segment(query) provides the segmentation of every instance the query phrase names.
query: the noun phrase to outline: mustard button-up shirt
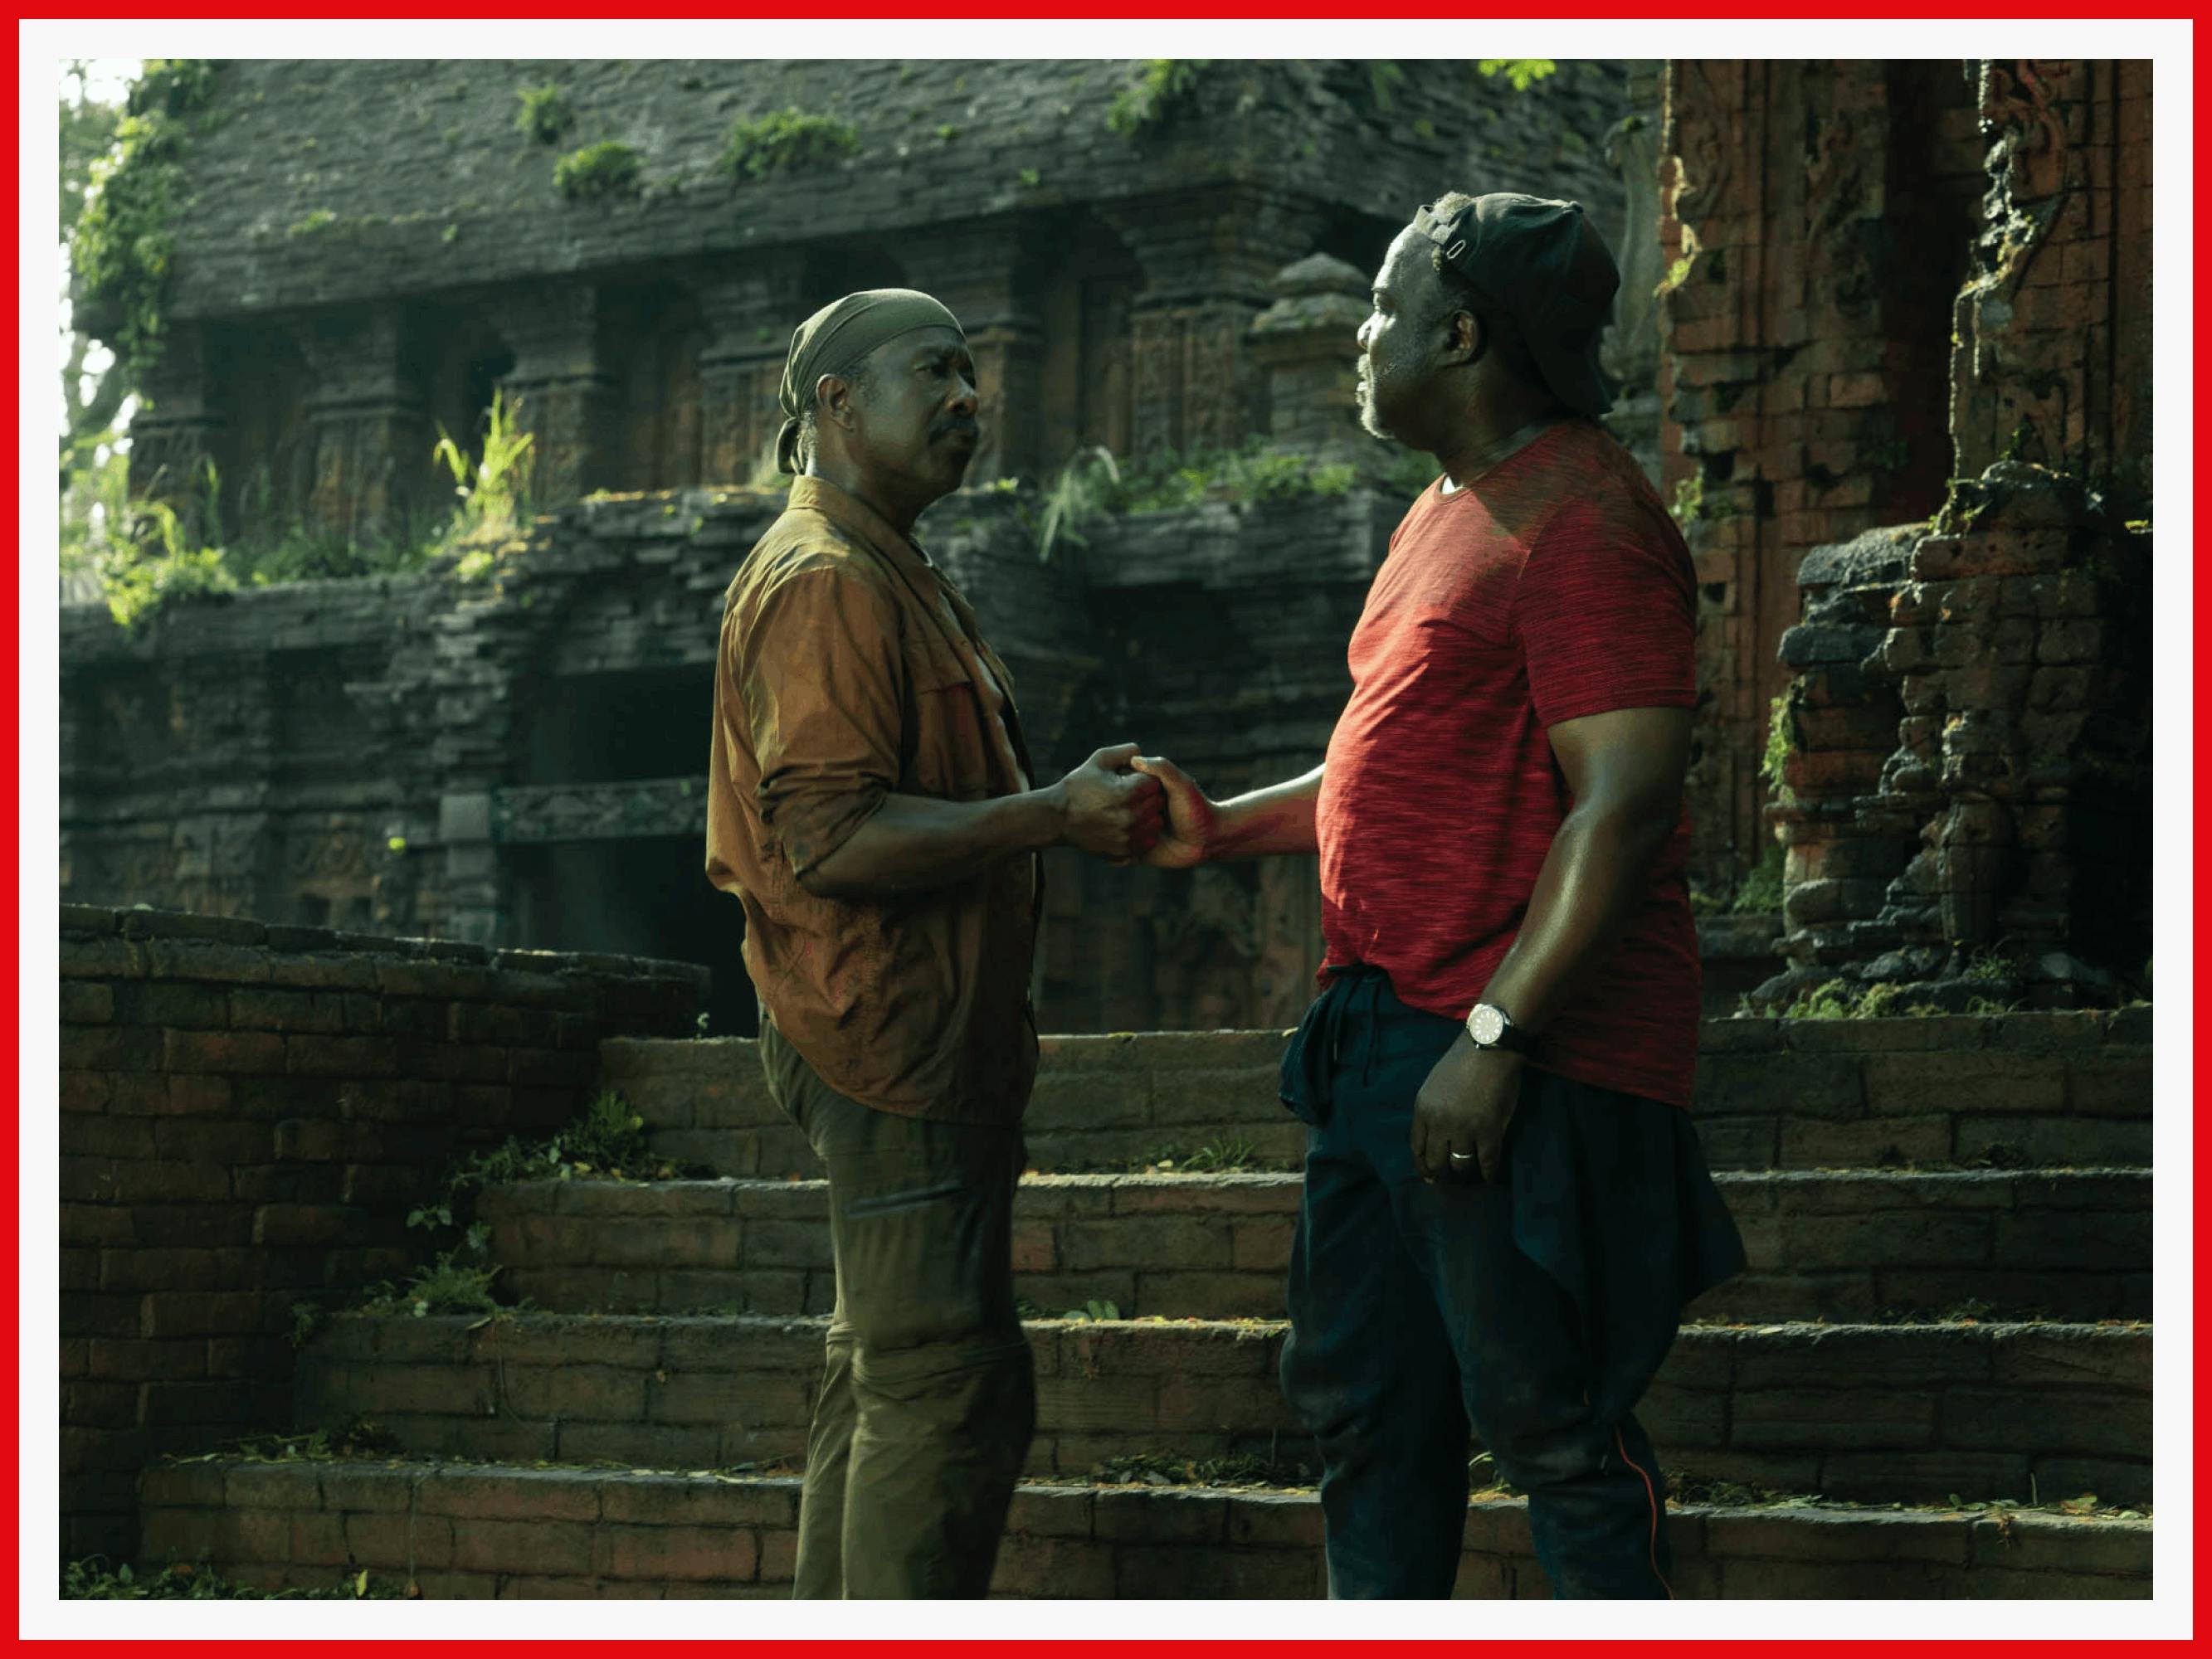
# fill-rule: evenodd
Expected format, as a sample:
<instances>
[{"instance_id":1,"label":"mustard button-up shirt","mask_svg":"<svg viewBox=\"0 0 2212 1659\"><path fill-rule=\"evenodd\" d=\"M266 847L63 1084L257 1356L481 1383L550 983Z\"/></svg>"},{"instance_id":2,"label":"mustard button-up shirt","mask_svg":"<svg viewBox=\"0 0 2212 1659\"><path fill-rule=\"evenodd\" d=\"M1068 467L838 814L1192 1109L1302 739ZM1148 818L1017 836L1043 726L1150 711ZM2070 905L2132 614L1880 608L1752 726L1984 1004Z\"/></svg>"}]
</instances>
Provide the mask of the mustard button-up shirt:
<instances>
[{"instance_id":1,"label":"mustard button-up shirt","mask_svg":"<svg viewBox=\"0 0 2212 1659\"><path fill-rule=\"evenodd\" d=\"M1026 790L1030 773L1006 665L979 637L972 609L944 573L871 508L820 478L799 477L785 510L744 560L726 595L718 658L708 805L707 875L744 906L744 960L771 1019L831 1088L876 1109L953 1121L1012 1124L1021 1116L1034 1079L1037 1043L1028 996L1042 880L1039 860L1016 857L961 884L895 899L846 901L809 895L796 877L844 844L891 792L969 802Z\"/></svg>"}]
</instances>

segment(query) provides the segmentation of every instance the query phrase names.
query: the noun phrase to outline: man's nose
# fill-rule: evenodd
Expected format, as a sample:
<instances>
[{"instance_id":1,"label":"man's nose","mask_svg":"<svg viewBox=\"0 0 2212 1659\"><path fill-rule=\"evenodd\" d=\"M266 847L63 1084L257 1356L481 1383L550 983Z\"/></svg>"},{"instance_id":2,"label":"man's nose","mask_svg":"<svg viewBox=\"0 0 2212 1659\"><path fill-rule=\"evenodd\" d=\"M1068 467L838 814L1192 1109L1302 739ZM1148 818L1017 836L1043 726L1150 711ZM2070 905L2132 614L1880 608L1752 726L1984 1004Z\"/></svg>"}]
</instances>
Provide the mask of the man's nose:
<instances>
[{"instance_id":1,"label":"man's nose","mask_svg":"<svg viewBox=\"0 0 2212 1659\"><path fill-rule=\"evenodd\" d=\"M1371 316L1358 328L1355 338L1358 350L1364 356L1371 348L1371 336L1370 331L1373 319Z\"/></svg>"},{"instance_id":2,"label":"man's nose","mask_svg":"<svg viewBox=\"0 0 2212 1659\"><path fill-rule=\"evenodd\" d=\"M975 382L966 374L957 374L955 387L948 404L951 409L972 415L977 410L980 402L980 395Z\"/></svg>"}]
</instances>

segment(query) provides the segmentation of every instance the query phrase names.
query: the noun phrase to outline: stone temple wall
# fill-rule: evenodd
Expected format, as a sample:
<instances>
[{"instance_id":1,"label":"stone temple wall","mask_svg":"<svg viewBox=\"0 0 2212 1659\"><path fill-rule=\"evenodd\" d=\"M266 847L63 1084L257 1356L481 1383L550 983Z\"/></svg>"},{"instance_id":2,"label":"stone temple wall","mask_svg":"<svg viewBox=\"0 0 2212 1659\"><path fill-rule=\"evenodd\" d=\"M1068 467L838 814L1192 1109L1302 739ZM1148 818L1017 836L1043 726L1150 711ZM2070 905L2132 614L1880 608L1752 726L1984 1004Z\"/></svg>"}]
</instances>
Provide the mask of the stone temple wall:
<instances>
[{"instance_id":1,"label":"stone temple wall","mask_svg":"<svg viewBox=\"0 0 2212 1659\"><path fill-rule=\"evenodd\" d=\"M597 498L548 516L475 580L444 564L406 579L276 586L167 610L134 638L89 605L64 610L63 890L76 902L159 904L278 923L415 933L489 945L582 948L696 961L713 967L715 1030L752 1029L735 902L704 881L702 791L720 597L739 559L781 507L781 492L738 490ZM1317 763L1349 687L1344 647L1401 507L1364 488L1339 496L1142 514L1092 526L1087 544L1041 561L1019 498L988 490L948 498L921 521L921 539L962 585L1015 677L1041 781L1125 738L1179 759L1217 793L1296 774ZM1069 853L1051 855L1039 1007L1054 1030L1274 1024L1301 1008L1319 951L1311 860L1183 874L1113 870Z\"/></svg>"},{"instance_id":2,"label":"stone temple wall","mask_svg":"<svg viewBox=\"0 0 2212 1659\"><path fill-rule=\"evenodd\" d=\"M817 307L854 288L902 283L934 291L963 319L980 368L988 434L972 479L1048 473L1080 447L1221 448L1267 429L1266 374L1249 337L1277 270L1316 252L1370 272L1414 207L1450 188L1516 188L1583 199L1614 244L1650 188L1638 148L1608 159L1607 135L1629 118L1624 65L1586 60L1518 92L1462 61L1212 63L1199 66L1191 90L1133 137L1108 131L1108 111L1143 71L1136 62L390 61L225 63L180 158L191 195L177 223L162 358L134 432L134 487L192 507L204 463L216 465L228 524L258 514L374 538L417 523L448 487L429 462L438 430L469 434L497 391L519 402L538 505L551 508L587 493L737 484L755 475L778 422L775 391L792 327ZM732 124L786 109L851 122L854 152L734 183L716 167ZM634 147L642 185L611 199L565 201L552 182L561 152L597 141ZM551 147L516 130L519 92L556 88L573 125Z\"/></svg>"},{"instance_id":3,"label":"stone temple wall","mask_svg":"<svg viewBox=\"0 0 2212 1659\"><path fill-rule=\"evenodd\" d=\"M1788 796L1773 812L1788 851L1784 949L1792 967L1761 995L1779 1001L1822 981L1914 986L1909 994L1948 1006L2015 1002L2062 1007L2148 989L2151 925L2149 609L2151 557L2149 69L2142 63L2007 60L1980 64L1976 89L1986 188L1950 337L1949 427L1954 452L1948 497L1936 516L1814 553L1799 569L1805 620L1784 635Z\"/></svg>"}]
</instances>

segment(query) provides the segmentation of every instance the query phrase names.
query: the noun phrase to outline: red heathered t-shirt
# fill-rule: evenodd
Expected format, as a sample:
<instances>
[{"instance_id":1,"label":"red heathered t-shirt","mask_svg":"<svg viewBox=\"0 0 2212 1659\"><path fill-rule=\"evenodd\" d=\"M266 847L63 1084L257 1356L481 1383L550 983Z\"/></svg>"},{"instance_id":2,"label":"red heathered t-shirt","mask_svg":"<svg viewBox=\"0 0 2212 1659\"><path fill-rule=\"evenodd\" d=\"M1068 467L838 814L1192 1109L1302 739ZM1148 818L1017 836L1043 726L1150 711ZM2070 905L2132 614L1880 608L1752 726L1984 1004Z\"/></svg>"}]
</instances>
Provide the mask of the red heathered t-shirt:
<instances>
[{"instance_id":1,"label":"red heathered t-shirt","mask_svg":"<svg viewBox=\"0 0 2212 1659\"><path fill-rule=\"evenodd\" d=\"M1464 489L1444 495L1434 483L1410 507L1376 577L1348 652L1355 690L1331 739L1316 810L1327 963L1380 966L1407 1005L1463 1020L1515 939L1542 864L1572 799L1546 736L1550 725L1605 711L1694 705L1694 576L1686 549L1656 494L1629 454L1593 422L1572 419L1549 428ZM1687 1107L1691 1096L1699 1012L1699 960L1684 877L1688 836L1687 811L1655 865L1624 936L1542 1033L1535 1063L1572 1079Z\"/></svg>"}]
</instances>

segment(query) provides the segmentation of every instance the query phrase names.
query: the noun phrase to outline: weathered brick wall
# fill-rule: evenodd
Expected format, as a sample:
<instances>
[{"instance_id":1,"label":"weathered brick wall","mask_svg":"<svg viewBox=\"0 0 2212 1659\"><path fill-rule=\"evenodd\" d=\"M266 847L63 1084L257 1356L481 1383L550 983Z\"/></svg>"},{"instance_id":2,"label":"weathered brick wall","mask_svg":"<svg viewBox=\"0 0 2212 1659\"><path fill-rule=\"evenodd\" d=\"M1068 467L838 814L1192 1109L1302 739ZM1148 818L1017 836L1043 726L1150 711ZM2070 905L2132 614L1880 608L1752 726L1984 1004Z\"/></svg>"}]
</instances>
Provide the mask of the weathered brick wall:
<instances>
[{"instance_id":1,"label":"weathered brick wall","mask_svg":"<svg viewBox=\"0 0 2212 1659\"><path fill-rule=\"evenodd\" d=\"M404 1274L422 1254L402 1226L407 1207L438 1194L451 1156L515 1133L543 1132L577 1115L595 1082L599 1041L611 1032L689 1030L703 990L699 972L683 964L520 952L156 912L62 907L60 1086L64 1551L124 1557L135 1544L134 1482L149 1457L289 1423L293 1303L336 1304L372 1281Z\"/></svg>"},{"instance_id":2,"label":"weathered brick wall","mask_svg":"<svg viewBox=\"0 0 2212 1659\"><path fill-rule=\"evenodd\" d=\"M187 153L195 210L178 226L173 314L196 319L495 285L607 267L749 256L847 228L868 226L895 258L905 258L919 227L1147 197L1162 188L1292 179L1304 194L1358 212L1405 213L1461 178L1496 177L1499 189L1547 184L1594 204L1609 234L1618 221L1620 191L1595 145L1620 112L1621 65L1576 60L1520 94L1462 60L1406 60L1380 100L1365 62L1218 62L1202 76L1192 109L1131 142L1105 130L1109 104L1140 71L1131 60L233 60L222 66L206 125ZM854 121L862 148L848 161L735 185L713 170L732 122L790 106ZM565 205L550 184L559 149L602 139L626 141L643 151L647 194L635 204ZM520 90L558 85L577 120L556 149L515 131ZM338 216L327 230L286 234L317 209Z\"/></svg>"},{"instance_id":3,"label":"weathered brick wall","mask_svg":"<svg viewBox=\"0 0 2212 1659\"><path fill-rule=\"evenodd\" d=\"M2018 1168L2150 1164L2151 1012L2146 1006L2113 1012L1854 1020L1710 1019L1702 1029L1693 1119L1710 1163L1716 1168L1755 1170L2006 1162ZM1279 1102L1281 1031L1049 1036L1024 1132L1041 1166L1066 1170L1140 1163L1170 1146L1243 1139L1260 1164L1292 1168L1303 1157L1305 1129ZM603 1077L647 1117L658 1155L738 1175L815 1174L817 1165L803 1139L769 1100L751 1045L741 1038L702 1042L635 1042L617 1039L603 1048Z\"/></svg>"},{"instance_id":4,"label":"weathered brick wall","mask_svg":"<svg viewBox=\"0 0 2212 1659\"><path fill-rule=\"evenodd\" d=\"M436 427L467 433L498 386L535 441L526 463L536 501L555 506L589 491L733 483L751 474L774 428L781 345L799 318L849 289L905 283L937 292L963 319L977 358L988 435L972 471L978 480L1057 467L1077 444L1217 448L1264 429L1265 386L1246 334L1283 264L1320 250L1371 268L1414 205L1465 179L1580 198L1618 241L1624 190L1595 143L1622 114L1622 65L1583 61L1518 94L1462 61L1199 64L1195 88L1133 140L1105 131L1110 100L1141 73L1135 62L669 62L228 63L182 152L194 212L179 226L165 338L132 481L189 504L206 459L219 469L228 522L259 507L248 480L267 480L274 509L337 531L381 533L445 494L428 455ZM561 148L596 137L630 143L643 158L644 190L614 202L564 203L550 183L555 153L514 130L517 92L538 83L559 87L576 119ZM732 120L787 107L854 119L857 154L738 185L715 172Z\"/></svg>"},{"instance_id":5,"label":"weathered brick wall","mask_svg":"<svg viewBox=\"0 0 2212 1659\"><path fill-rule=\"evenodd\" d=\"M148 1496L157 1522L146 1559L209 1558L228 1576L265 1588L327 1589L341 1574L365 1568L398 1584L413 1581L426 1597L789 1597L795 1560L799 1479L726 1481L709 1475L618 1474L586 1485L562 1472L232 1466L176 1468L149 1474ZM2069 1518L2019 1512L1962 1521L1882 1510L1773 1513L1752 1508L1693 1508L1668 1514L1675 1593L1691 1598L2140 1596L2149 1592L2150 1522L2112 1523L2092 1534ZM1015 1492L992 1594L1031 1599L1319 1598L1326 1593L1321 1509L1311 1493L1176 1492L1031 1486ZM1553 1589L1531 1554L1523 1503L1500 1499L1470 1505L1455 1598L1548 1598Z\"/></svg>"},{"instance_id":6,"label":"weathered brick wall","mask_svg":"<svg viewBox=\"0 0 2212 1659\"><path fill-rule=\"evenodd\" d=\"M1927 981L1953 1006L1977 995L2052 1006L2113 1000L2143 971L2150 951L2148 246L2148 65L2086 60L1990 60L1979 64L1978 114L1988 191L1977 212L1971 269L1957 294L1950 351L1952 475L1943 512L1919 534L1895 532L1879 559L1854 546L1822 550L1801 568L1806 622L1784 636L1780 665L1794 671L1790 782L1818 799L1783 806L1791 970L1761 993L1784 997L1819 977ZM1881 741L1881 717L1895 706L1894 740Z\"/></svg>"},{"instance_id":7,"label":"weathered brick wall","mask_svg":"<svg viewBox=\"0 0 2212 1659\"><path fill-rule=\"evenodd\" d=\"M1666 489L1680 509L1701 582L1700 682L1705 696L1692 771L1695 794L1713 805L1697 823L1696 869L1715 888L1757 861L1766 840L1759 766L1770 702L1788 681L1775 645L1798 617L1796 564L1808 549L1935 511L1949 471L1944 371L1952 296L1965 274L1984 181L1972 90L1956 64L1872 60L1797 62L1670 60L1661 160L1661 242L1669 264L1660 303Z\"/></svg>"},{"instance_id":8,"label":"weathered brick wall","mask_svg":"<svg viewBox=\"0 0 2212 1659\"><path fill-rule=\"evenodd\" d=\"M1784 1333L1703 1325L1684 1329L1637 1412L1674 1470L1782 1490L1937 1503L1955 1491L2027 1498L2032 1489L2137 1503L2148 1498L2151 1337L2147 1326L1790 1326ZM340 1317L301 1358L295 1412L303 1426L372 1419L407 1453L682 1469L801 1463L821 1376L823 1320L606 1315L587 1320L524 1314L489 1322L465 1316ZM1285 1322L1031 1321L1039 1415L1026 1466L1031 1474L1079 1477L1133 1449L1197 1459L1250 1453L1318 1465L1278 1381Z\"/></svg>"}]
</instances>

